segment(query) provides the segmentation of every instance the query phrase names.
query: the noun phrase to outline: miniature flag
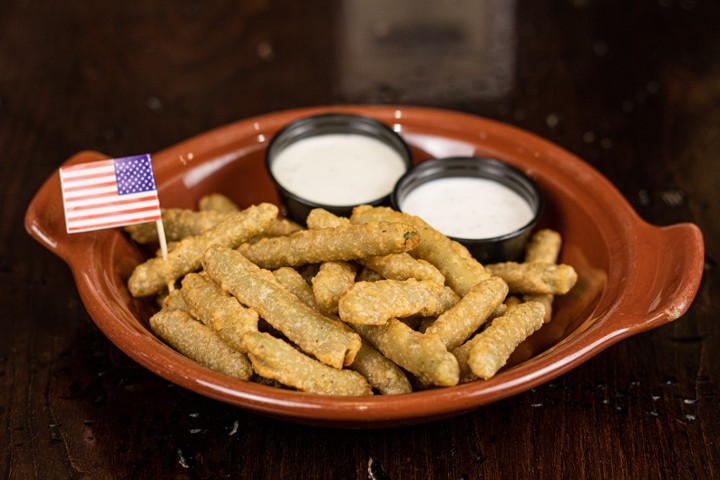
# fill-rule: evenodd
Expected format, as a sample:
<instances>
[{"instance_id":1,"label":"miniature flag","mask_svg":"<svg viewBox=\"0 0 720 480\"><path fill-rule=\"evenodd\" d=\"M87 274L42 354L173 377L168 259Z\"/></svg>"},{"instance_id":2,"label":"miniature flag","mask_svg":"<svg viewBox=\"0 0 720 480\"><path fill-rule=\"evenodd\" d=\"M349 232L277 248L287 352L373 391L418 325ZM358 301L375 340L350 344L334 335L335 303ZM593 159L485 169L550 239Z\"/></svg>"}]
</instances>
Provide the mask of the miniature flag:
<instances>
[{"instance_id":1,"label":"miniature flag","mask_svg":"<svg viewBox=\"0 0 720 480\"><path fill-rule=\"evenodd\" d=\"M60 167L60 176L66 223L67 233L75 233L159 220L161 216L158 196L154 179L150 154L134 156Z\"/></svg>"}]
</instances>

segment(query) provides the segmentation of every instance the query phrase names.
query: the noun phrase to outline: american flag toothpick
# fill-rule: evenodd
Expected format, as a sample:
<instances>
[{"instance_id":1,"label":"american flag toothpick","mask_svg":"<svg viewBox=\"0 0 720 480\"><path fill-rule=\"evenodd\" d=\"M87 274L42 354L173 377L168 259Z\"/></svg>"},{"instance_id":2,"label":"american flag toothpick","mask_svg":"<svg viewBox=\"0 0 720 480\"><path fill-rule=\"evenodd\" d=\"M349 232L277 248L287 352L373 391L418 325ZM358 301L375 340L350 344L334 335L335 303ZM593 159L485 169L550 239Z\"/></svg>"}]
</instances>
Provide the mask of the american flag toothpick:
<instances>
[{"instance_id":1,"label":"american flag toothpick","mask_svg":"<svg viewBox=\"0 0 720 480\"><path fill-rule=\"evenodd\" d=\"M165 259L167 250L157 190L155 184L150 154L105 160L61 167L59 172L63 199L67 233L77 233L147 222L156 220L162 252Z\"/></svg>"}]
</instances>

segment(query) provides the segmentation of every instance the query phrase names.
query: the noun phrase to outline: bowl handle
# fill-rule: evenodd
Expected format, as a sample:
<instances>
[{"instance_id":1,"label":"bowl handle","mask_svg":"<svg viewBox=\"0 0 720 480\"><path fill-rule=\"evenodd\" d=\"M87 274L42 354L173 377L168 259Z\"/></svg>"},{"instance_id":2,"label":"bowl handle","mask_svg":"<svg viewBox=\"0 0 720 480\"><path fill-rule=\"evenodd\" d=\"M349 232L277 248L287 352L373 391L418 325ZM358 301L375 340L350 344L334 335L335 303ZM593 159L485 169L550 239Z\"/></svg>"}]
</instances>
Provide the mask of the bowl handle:
<instances>
[{"instance_id":1,"label":"bowl handle","mask_svg":"<svg viewBox=\"0 0 720 480\"><path fill-rule=\"evenodd\" d=\"M704 267L704 244L701 231L695 224L685 223L659 227L641 222L638 226L637 243L634 248L634 255L628 275L628 290L615 312L625 312L611 315L606 327L615 333L636 334L673 321L682 316L689 308L699 288Z\"/></svg>"},{"instance_id":2,"label":"bowl handle","mask_svg":"<svg viewBox=\"0 0 720 480\"><path fill-rule=\"evenodd\" d=\"M71 253L75 251L86 251L96 240L97 236L107 232L101 231L70 235L66 231L63 204L59 174L59 169L55 171L44 183L33 198L25 214L24 224L27 232L37 241L68 263ZM110 158L105 155L94 151L84 151L76 154L62 164L70 165L95 161Z\"/></svg>"}]
</instances>

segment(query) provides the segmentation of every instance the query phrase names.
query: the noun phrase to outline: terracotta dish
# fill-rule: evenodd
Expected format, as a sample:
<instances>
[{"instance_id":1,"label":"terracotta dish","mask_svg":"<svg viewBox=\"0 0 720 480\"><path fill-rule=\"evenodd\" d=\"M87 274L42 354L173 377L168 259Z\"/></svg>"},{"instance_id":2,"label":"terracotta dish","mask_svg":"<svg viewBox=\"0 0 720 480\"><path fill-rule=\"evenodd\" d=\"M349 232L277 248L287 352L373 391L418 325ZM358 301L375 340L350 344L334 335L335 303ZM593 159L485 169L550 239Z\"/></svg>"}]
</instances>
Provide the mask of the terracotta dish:
<instances>
[{"instance_id":1,"label":"terracotta dish","mask_svg":"<svg viewBox=\"0 0 720 480\"><path fill-rule=\"evenodd\" d=\"M561 261L575 267L581 280L569 294L556 300L556 318L522 344L507 367L490 380L396 396L378 396L367 398L340 398L301 393L235 380L202 367L165 345L148 330L148 320L154 305L131 298L125 284L135 265L142 261L144 253L118 229L71 235L66 234L57 171L49 178L36 195L26 213L25 225L30 235L65 261L71 268L83 303L99 328L121 350L154 373L191 391L262 414L300 423L335 427L374 428L421 423L460 414L540 385L572 369L618 341L678 319L688 309L698 289L703 269L704 247L700 231L693 223L658 227L643 222L612 184L587 164L566 151L530 133L497 122L456 112L403 106L332 106L280 112L243 120L209 132L152 155L161 206L195 208L198 197L211 192L223 192L244 206L264 201L278 202L275 189L264 170L264 151L271 136L288 123L303 116L329 112L348 112L369 115L391 126L407 140L416 162L435 157L480 156L496 157L526 172L537 181L545 195L545 209L539 225L560 230L565 240ZM67 161L68 165L105 158L97 152L81 152Z\"/></svg>"}]
</instances>

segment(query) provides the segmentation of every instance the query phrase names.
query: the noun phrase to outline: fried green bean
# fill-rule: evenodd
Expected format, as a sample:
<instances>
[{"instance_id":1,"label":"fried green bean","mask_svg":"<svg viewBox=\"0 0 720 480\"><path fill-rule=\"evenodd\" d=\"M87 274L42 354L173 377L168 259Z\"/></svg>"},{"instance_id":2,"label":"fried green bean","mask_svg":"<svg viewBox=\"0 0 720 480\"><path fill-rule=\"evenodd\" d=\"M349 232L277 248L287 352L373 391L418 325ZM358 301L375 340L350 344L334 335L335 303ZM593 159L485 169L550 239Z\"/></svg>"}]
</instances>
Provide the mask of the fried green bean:
<instances>
[{"instance_id":1,"label":"fried green bean","mask_svg":"<svg viewBox=\"0 0 720 480\"><path fill-rule=\"evenodd\" d=\"M423 334L412 329L397 319L392 319L385 325L380 326L372 325L352 325L361 335L388 358L401 367L412 373L422 382L427 385L448 386L455 386L459 380L459 366L456 358L445 347L438 336Z\"/></svg>"},{"instance_id":2,"label":"fried green bean","mask_svg":"<svg viewBox=\"0 0 720 480\"><path fill-rule=\"evenodd\" d=\"M272 271L274 277L282 286L295 295L304 303L308 306L314 309L318 309L312 287L305 279L302 274L292 267L282 267Z\"/></svg>"},{"instance_id":3,"label":"fried green bean","mask_svg":"<svg viewBox=\"0 0 720 480\"><path fill-rule=\"evenodd\" d=\"M371 387L362 375L352 370L332 368L300 352L284 341L265 333L251 332L246 335L245 342L249 357L256 372L263 377L275 380L287 386L293 387L301 391L320 394L344 396L365 396L372 395Z\"/></svg>"},{"instance_id":4,"label":"fried green bean","mask_svg":"<svg viewBox=\"0 0 720 480\"><path fill-rule=\"evenodd\" d=\"M159 304L161 308L170 309L180 310L192 315L192 313L189 308L184 299L181 292L176 289L169 292L164 292L160 296Z\"/></svg>"},{"instance_id":5,"label":"fried green bean","mask_svg":"<svg viewBox=\"0 0 720 480\"><path fill-rule=\"evenodd\" d=\"M158 293L163 290L168 283L172 283L185 274L198 270L201 266L202 257L204 253L210 246L217 245L235 248L243 242L267 229L277 217L278 211L277 207L267 202L229 215L224 220L200 235L184 238L173 250L169 252L166 260L159 258L152 258L137 266L133 272L128 282L128 287L133 297L144 297Z\"/></svg>"},{"instance_id":6,"label":"fried green bean","mask_svg":"<svg viewBox=\"0 0 720 480\"><path fill-rule=\"evenodd\" d=\"M178 241L189 236L199 235L227 218L227 213L212 211L196 211L188 209L172 208L164 208L160 211L166 238L168 242ZM147 222L126 226L124 229L134 241L144 244L158 241L158 234L156 222Z\"/></svg>"},{"instance_id":7,"label":"fried green bean","mask_svg":"<svg viewBox=\"0 0 720 480\"><path fill-rule=\"evenodd\" d=\"M511 354L519 344L543 325L544 307L538 302L526 302L509 308L506 314L493 320L489 326L473 338L473 342L467 360L467 364L474 375L484 379L488 379L494 376L506 363Z\"/></svg>"},{"instance_id":8,"label":"fried green bean","mask_svg":"<svg viewBox=\"0 0 720 480\"><path fill-rule=\"evenodd\" d=\"M426 329L425 333L435 334L440 338L447 349L451 350L465 342L472 334L479 329L502 303L508 292L507 284L498 277L489 277L475 285L457 304L442 314Z\"/></svg>"},{"instance_id":9,"label":"fried green bean","mask_svg":"<svg viewBox=\"0 0 720 480\"><path fill-rule=\"evenodd\" d=\"M359 264L371 269L386 279L403 280L410 278L432 281L443 285L445 281L444 276L435 266L424 260L416 259L407 253L398 253L381 256L372 256L356 260ZM349 219L337 216L332 213L320 208L312 209L307 218L307 224L310 229L332 228L351 224Z\"/></svg>"},{"instance_id":10,"label":"fried green bean","mask_svg":"<svg viewBox=\"0 0 720 480\"><path fill-rule=\"evenodd\" d=\"M218 193L212 193L202 196L198 202L198 209L201 211L214 211L224 213L231 213L240 210L240 207L233 201L225 195Z\"/></svg>"},{"instance_id":11,"label":"fried green bean","mask_svg":"<svg viewBox=\"0 0 720 480\"><path fill-rule=\"evenodd\" d=\"M323 314L337 314L339 299L355 282L358 271L357 265L349 262L339 261L335 262L325 262L319 265L318 273L312 278L312 287L317 307ZM333 228L349 226L350 222L345 218L338 217L323 209L312 209L305 222L309 228L315 230L326 228Z\"/></svg>"},{"instance_id":12,"label":"fried green bean","mask_svg":"<svg viewBox=\"0 0 720 480\"><path fill-rule=\"evenodd\" d=\"M412 391L412 387L404 372L393 362L382 354L370 344L367 340L363 339L362 344L353 362L347 368L354 370L363 375L374 389L382 394L395 394L408 393ZM312 308L316 308L316 302L310 286L304 279L301 274L291 267L283 267L272 272L276 279L287 289L293 293L304 303ZM349 326L342 324L347 330L354 331Z\"/></svg>"},{"instance_id":13,"label":"fried green bean","mask_svg":"<svg viewBox=\"0 0 720 480\"><path fill-rule=\"evenodd\" d=\"M411 278L433 282L441 285L445 283L445 278L438 268L426 261L421 259L417 259L406 253L399 253L382 256L374 256L361 259L357 262L362 265L375 271L383 277L387 279L404 280Z\"/></svg>"},{"instance_id":14,"label":"fried green bean","mask_svg":"<svg viewBox=\"0 0 720 480\"><path fill-rule=\"evenodd\" d=\"M562 243L561 235L557 232L549 229L541 229L534 233L529 240L526 250L524 261L527 263L540 263L553 264L557 263ZM525 294L522 299L527 302L532 301L536 301L542 303L545 308L544 323L548 323L552 318L552 314L554 295L550 294Z\"/></svg>"},{"instance_id":15,"label":"fried green bean","mask_svg":"<svg viewBox=\"0 0 720 480\"><path fill-rule=\"evenodd\" d=\"M301 226L291 220L284 218L278 218L273 223L268 230L261 235L262 236L270 237L281 236L286 236L296 232L302 230Z\"/></svg>"},{"instance_id":16,"label":"fried green bean","mask_svg":"<svg viewBox=\"0 0 720 480\"><path fill-rule=\"evenodd\" d=\"M243 340L246 333L258 330L258 315L256 311L244 307L233 297L227 293L216 283L203 274L191 273L183 277L181 290L175 290L181 292L184 299L194 316L217 332L221 339L237 350L245 352Z\"/></svg>"},{"instance_id":17,"label":"fried green bean","mask_svg":"<svg viewBox=\"0 0 720 480\"><path fill-rule=\"evenodd\" d=\"M548 229L540 229L532 235L527 244L524 260L527 263L556 263L559 256L562 243L562 238L558 232Z\"/></svg>"},{"instance_id":18,"label":"fried green bean","mask_svg":"<svg viewBox=\"0 0 720 480\"><path fill-rule=\"evenodd\" d=\"M396 211L388 207L374 207L366 205L355 207L350 218L353 223L364 223L373 221L396 222L410 225L416 228L421 239L420 244L409 253L413 256L424 260L435 266L445 276L445 283L453 289L458 295L463 296L476 284L489 276L483 267L469 252L464 246L436 230L419 217Z\"/></svg>"},{"instance_id":19,"label":"fried green bean","mask_svg":"<svg viewBox=\"0 0 720 480\"><path fill-rule=\"evenodd\" d=\"M284 266L297 266L332 261L346 261L371 256L408 251L415 247L420 241L415 228L406 225L375 222L364 225L350 225L342 227L313 230L301 230L287 236L265 238L251 244L244 244L238 250L251 261L264 268L278 268Z\"/></svg>"},{"instance_id":20,"label":"fried green bean","mask_svg":"<svg viewBox=\"0 0 720 480\"><path fill-rule=\"evenodd\" d=\"M365 282L372 282L387 279L379 273L374 270L367 267L362 267L358 273L356 278L356 282L364 281Z\"/></svg>"},{"instance_id":21,"label":"fried green bean","mask_svg":"<svg viewBox=\"0 0 720 480\"><path fill-rule=\"evenodd\" d=\"M485 266L487 271L501 278L507 283L511 293L534 294L565 294L574 286L577 280L577 274L571 265L561 264L502 262Z\"/></svg>"},{"instance_id":22,"label":"fried green bean","mask_svg":"<svg viewBox=\"0 0 720 480\"><path fill-rule=\"evenodd\" d=\"M349 262L337 261L325 262L321 264L317 273L312 280L312 288L317 307L324 315L333 315L338 313L338 302L342 295L355 284L355 279L357 272L357 268L355 264Z\"/></svg>"},{"instance_id":23,"label":"fried green bean","mask_svg":"<svg viewBox=\"0 0 720 480\"><path fill-rule=\"evenodd\" d=\"M304 351L327 365L338 368L352 363L361 345L361 338L353 332L347 331L340 321L323 315L302 303L298 298L280 285L270 271L262 269L248 260L239 252L226 247L210 247L204 256L203 265L207 274L225 290L237 298L242 304L255 310L266 321Z\"/></svg>"},{"instance_id":24,"label":"fried green bean","mask_svg":"<svg viewBox=\"0 0 720 480\"><path fill-rule=\"evenodd\" d=\"M252 374L252 368L246 355L226 345L212 329L195 320L188 314L179 310L162 309L151 317L149 321L151 328L156 335L175 349L189 358L213 370L239 379L248 380Z\"/></svg>"},{"instance_id":25,"label":"fried green bean","mask_svg":"<svg viewBox=\"0 0 720 480\"><path fill-rule=\"evenodd\" d=\"M441 314L458 303L459 298L451 288L431 282L412 279L404 280L381 280L373 282L359 282L352 286L341 298L339 304L339 313L341 320L347 323L370 325L385 325L391 318L406 317L413 315L436 316Z\"/></svg>"}]
</instances>

